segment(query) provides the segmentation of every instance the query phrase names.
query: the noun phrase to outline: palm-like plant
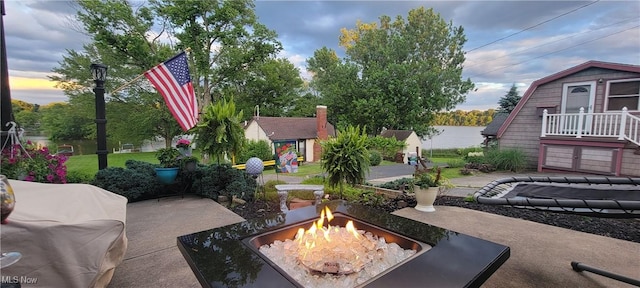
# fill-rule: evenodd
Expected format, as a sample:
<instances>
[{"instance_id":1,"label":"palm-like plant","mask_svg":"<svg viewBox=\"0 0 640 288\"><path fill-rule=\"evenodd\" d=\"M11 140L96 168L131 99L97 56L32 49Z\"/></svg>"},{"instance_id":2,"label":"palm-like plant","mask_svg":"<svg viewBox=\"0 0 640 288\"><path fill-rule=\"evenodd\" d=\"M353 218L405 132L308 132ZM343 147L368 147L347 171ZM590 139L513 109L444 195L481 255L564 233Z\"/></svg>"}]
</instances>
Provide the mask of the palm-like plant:
<instances>
[{"instance_id":1,"label":"palm-like plant","mask_svg":"<svg viewBox=\"0 0 640 288\"><path fill-rule=\"evenodd\" d=\"M322 168L327 172L328 176L329 185L333 187L339 185L340 189L340 196L342 199L343 187L344 183L353 184L363 184L370 167L369 152L366 147L367 136L364 129L361 130L359 126L354 127L350 125L343 132L339 132L337 137L322 142Z\"/></svg>"},{"instance_id":2,"label":"palm-like plant","mask_svg":"<svg viewBox=\"0 0 640 288\"><path fill-rule=\"evenodd\" d=\"M236 112L236 106L232 97L229 101L223 99L204 108L201 120L194 130L196 135L195 142L198 148L204 153L216 158L218 162L226 156L230 159L241 150L245 139L244 131L241 122L243 111Z\"/></svg>"}]
</instances>

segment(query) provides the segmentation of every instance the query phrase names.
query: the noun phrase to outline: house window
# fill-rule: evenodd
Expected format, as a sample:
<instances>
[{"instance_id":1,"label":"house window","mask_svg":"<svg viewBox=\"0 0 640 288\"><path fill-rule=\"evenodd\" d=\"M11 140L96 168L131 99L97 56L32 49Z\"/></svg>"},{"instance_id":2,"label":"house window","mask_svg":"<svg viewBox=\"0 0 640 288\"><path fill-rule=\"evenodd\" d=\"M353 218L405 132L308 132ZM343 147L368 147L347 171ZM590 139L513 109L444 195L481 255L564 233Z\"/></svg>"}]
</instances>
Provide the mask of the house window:
<instances>
[{"instance_id":1,"label":"house window","mask_svg":"<svg viewBox=\"0 0 640 288\"><path fill-rule=\"evenodd\" d=\"M627 107L628 110L640 110L640 79L630 79L626 80L612 81L608 82L607 105L607 110L612 111L620 111L623 107Z\"/></svg>"}]
</instances>

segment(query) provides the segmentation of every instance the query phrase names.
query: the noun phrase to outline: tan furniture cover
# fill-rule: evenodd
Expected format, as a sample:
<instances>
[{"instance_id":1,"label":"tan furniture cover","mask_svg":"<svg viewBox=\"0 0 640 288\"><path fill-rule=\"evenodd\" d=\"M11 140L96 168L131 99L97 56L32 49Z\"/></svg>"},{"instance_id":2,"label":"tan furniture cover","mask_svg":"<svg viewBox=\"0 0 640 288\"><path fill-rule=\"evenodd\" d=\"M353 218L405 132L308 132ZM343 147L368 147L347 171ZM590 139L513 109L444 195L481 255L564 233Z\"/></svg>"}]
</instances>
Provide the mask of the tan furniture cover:
<instances>
[{"instance_id":1,"label":"tan furniture cover","mask_svg":"<svg viewBox=\"0 0 640 288\"><path fill-rule=\"evenodd\" d=\"M8 218L8 223L0 226L0 248L2 252L16 251L22 253L22 259L15 264L2 270L2 277L9 276L25 277L37 280L34 284L22 283L22 287L105 287L110 281L116 266L122 262L127 246L127 239L125 234L126 210L127 199L121 196L91 185L83 184L47 184L10 180L16 199L15 209Z\"/></svg>"}]
</instances>

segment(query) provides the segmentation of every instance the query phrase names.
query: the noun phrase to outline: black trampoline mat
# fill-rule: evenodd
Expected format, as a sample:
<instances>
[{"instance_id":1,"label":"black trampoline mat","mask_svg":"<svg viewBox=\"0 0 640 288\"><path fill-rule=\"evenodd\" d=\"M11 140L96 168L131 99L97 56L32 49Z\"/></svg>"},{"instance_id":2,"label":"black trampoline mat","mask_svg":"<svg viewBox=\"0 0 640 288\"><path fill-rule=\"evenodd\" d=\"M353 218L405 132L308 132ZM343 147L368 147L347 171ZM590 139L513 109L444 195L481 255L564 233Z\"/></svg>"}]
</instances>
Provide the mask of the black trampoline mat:
<instances>
[{"instance_id":1,"label":"black trampoline mat","mask_svg":"<svg viewBox=\"0 0 640 288\"><path fill-rule=\"evenodd\" d=\"M621 189L613 186L608 189L606 187L592 188L586 185L581 187L575 186L560 186L530 183L519 183L512 188L512 190L500 198L506 198L521 197L543 199L569 199L592 200L597 200L640 201L640 190L636 189Z\"/></svg>"}]
</instances>

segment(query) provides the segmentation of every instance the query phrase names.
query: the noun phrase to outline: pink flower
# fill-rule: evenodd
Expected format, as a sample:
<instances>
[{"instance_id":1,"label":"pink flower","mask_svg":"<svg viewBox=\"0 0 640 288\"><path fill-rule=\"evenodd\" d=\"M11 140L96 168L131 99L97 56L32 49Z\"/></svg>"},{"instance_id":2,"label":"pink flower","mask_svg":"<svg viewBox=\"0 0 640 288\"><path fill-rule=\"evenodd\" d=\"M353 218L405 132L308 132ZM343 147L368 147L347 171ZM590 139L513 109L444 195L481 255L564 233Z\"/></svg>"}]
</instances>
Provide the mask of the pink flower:
<instances>
[{"instance_id":1,"label":"pink flower","mask_svg":"<svg viewBox=\"0 0 640 288\"><path fill-rule=\"evenodd\" d=\"M178 140L176 146L178 148L188 148L190 144L190 141L187 139L182 138Z\"/></svg>"},{"instance_id":2,"label":"pink flower","mask_svg":"<svg viewBox=\"0 0 640 288\"><path fill-rule=\"evenodd\" d=\"M48 174L46 177L47 181L52 182L54 182L55 177L53 176L55 175Z\"/></svg>"}]
</instances>

